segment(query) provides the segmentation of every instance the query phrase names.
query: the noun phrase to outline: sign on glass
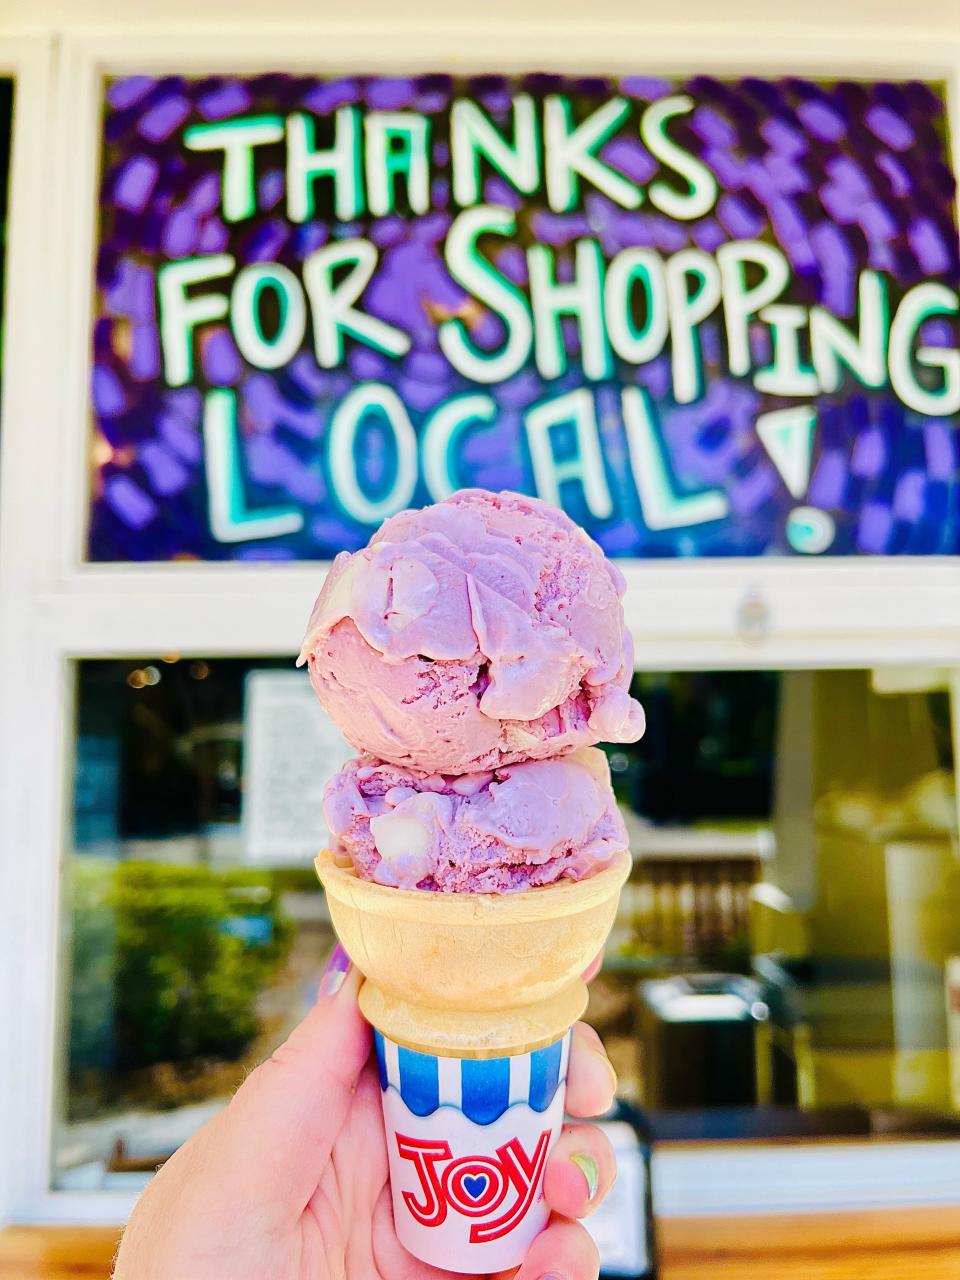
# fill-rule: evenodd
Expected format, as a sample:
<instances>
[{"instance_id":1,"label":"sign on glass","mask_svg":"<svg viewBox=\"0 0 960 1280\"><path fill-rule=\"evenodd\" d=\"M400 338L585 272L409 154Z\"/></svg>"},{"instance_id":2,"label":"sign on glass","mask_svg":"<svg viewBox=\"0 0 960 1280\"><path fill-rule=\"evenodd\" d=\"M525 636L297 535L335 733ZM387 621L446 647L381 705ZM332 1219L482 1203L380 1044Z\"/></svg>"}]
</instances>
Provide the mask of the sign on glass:
<instances>
[{"instance_id":1,"label":"sign on glass","mask_svg":"<svg viewBox=\"0 0 960 1280\"><path fill-rule=\"evenodd\" d=\"M106 86L92 397L95 423L91 559L319 559L363 544L383 517L467 485L520 489L562 504L614 556L945 553L960 550L960 362L957 230L943 91L936 84L782 79L501 77L335 78L275 74L249 78L128 77Z\"/></svg>"}]
</instances>

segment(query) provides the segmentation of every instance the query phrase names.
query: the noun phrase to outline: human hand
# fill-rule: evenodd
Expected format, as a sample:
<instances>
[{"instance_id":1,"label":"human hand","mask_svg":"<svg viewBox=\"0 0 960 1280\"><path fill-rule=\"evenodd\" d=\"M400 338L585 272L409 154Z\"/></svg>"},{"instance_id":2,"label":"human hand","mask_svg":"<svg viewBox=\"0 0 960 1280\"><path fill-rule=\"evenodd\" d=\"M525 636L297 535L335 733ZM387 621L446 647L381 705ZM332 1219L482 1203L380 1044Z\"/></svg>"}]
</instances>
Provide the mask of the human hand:
<instances>
[{"instance_id":1,"label":"human hand","mask_svg":"<svg viewBox=\"0 0 960 1280\"><path fill-rule=\"evenodd\" d=\"M113 1280L453 1280L452 1274L418 1262L401 1247L394 1230L378 1076L371 1058L371 1033L356 1007L360 976L338 947L324 978L318 1003L285 1043L247 1079L224 1110L189 1139L157 1173L137 1203L122 1239ZM596 1280L599 1260L592 1239L578 1221L600 1202L615 1177L615 1156L605 1136L592 1125L566 1125L546 1165L543 1193L554 1215L545 1231L534 1241L519 1271L509 1273L518 1280ZM569 1114L581 1117L603 1113L612 1103L616 1077L595 1031L579 1022L572 1038L566 1104Z\"/></svg>"}]
</instances>

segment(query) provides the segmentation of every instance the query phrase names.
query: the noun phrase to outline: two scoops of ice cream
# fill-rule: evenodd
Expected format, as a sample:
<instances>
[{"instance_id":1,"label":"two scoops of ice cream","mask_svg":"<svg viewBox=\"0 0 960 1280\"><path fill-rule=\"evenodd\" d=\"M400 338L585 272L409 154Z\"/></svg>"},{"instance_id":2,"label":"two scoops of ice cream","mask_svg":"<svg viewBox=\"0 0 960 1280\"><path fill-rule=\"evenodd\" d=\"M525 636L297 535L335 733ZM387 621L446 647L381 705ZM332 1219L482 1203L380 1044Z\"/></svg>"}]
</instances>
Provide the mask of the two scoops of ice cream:
<instances>
[{"instance_id":1,"label":"two scoops of ice cream","mask_svg":"<svg viewBox=\"0 0 960 1280\"><path fill-rule=\"evenodd\" d=\"M588 877L607 866L627 845L626 831L614 799L605 757L596 742L635 742L644 730L643 710L628 694L634 656L622 609L624 580L595 543L563 513L541 501L511 493L465 490L432 507L401 513L386 521L365 549L337 557L314 607L301 654L320 701L359 755L329 781L323 806L336 857L350 860L359 878L395 888L498 895Z\"/></svg>"}]
</instances>

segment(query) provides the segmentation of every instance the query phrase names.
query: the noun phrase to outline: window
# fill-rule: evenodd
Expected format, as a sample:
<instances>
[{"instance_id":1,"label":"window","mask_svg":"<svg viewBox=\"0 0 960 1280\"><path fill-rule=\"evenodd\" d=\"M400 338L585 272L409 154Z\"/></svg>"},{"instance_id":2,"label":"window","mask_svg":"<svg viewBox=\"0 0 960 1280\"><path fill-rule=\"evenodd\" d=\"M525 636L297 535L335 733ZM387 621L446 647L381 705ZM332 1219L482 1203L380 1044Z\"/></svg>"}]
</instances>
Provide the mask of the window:
<instances>
[{"instance_id":1,"label":"window","mask_svg":"<svg viewBox=\"0 0 960 1280\"><path fill-rule=\"evenodd\" d=\"M232 31L212 42L172 23L168 33L118 35L71 28L0 44L1 71L16 81L5 294L0 542L0 911L3 915L0 995L10 1051L0 1056L0 1210L24 1218L120 1220L148 1161L170 1149L227 1093L238 1072L295 1018L328 937L305 846L265 808L248 810L256 678L286 677L324 566L259 554L243 564L201 563L210 530L201 460L178 459L192 477L186 521L204 521L199 542L162 554L91 555L90 474L125 462L98 454L91 420L101 184L104 170L103 107L108 86L137 76L225 81L274 75L329 80L372 62L364 30ZM786 540L786 518L794 511L806 422L794 421L786 453L751 435L749 462L771 489L751 527L752 547L791 554L691 559L706 546L667 521L647 561L621 560L652 730L647 743L612 760L623 800L639 809L632 825L646 854L630 887L594 1015L612 1037L634 1095L652 1101L657 1051L670 1024L661 1014L677 989L639 1001L638 984L719 970L738 979L731 990L694 990L696 999L742 1002L759 982L769 1016L749 1024L757 1097L735 1110L736 1133L763 1132L773 1098L792 1132L830 1110L843 1135L894 1111L924 1134L950 1128L953 1102L927 1088L947 1060L924 1024L902 1042L915 1049L913 1102L892 1070L899 957L914 944L878 924L872 982L885 1012L861 1046L881 1068L867 1101L848 1102L867 1077L838 1036L850 991L832 975L819 982L790 965L798 957L834 954L829 935L816 933L814 884L844 896L821 819L819 780L787 796L780 775L803 780L811 755L784 731L796 682L852 681L864 708L905 706L927 745L928 774L950 769L944 707L957 714L958 568L947 555L956 537L948 422L911 436L910 471L933 466L932 489L909 479L891 524L891 478L847 477L860 525L839 507L845 547L864 536L872 557L806 554L822 542L815 518L793 524L804 550ZM802 64L819 82L847 83L849 49L779 30L678 43L627 22L616 36L585 23L579 36L546 24L533 43L522 29L490 23L488 39L470 45L471 75L508 60L520 76L536 63L582 81L584 67L625 73L622 48L642 49L646 73L667 78L785 78ZM153 944L135 948L130 922L152 936L169 886L188 923L244 991L226 1012L200 994L178 1028L155 1020L156 1007L132 1008L130 975L162 954ZM665 1149L658 1171L663 1211L795 1206L801 1193L763 1179L763 1148L691 1150L680 1143ZM880 1143L837 1160L817 1148L807 1204L893 1202L902 1194L901 1167ZM953 69L939 29L909 47L880 29L856 65L870 83L926 83L952 108ZM376 71L395 79L462 60L462 31L438 20L416 34L401 20L382 29ZM850 793L867 786L845 775L833 844L890 869ZM708 1132L734 1113L693 1102L703 1082L693 1080L683 1103L660 1102L674 1137ZM955 1146L924 1145L910 1178L936 1197L952 1184ZM622 451L604 474L639 519L634 471ZM470 473L452 477L489 482L502 458L476 431ZM718 485L700 465L686 473L682 450L670 502ZM595 518L612 552L636 551L637 518L622 529ZM561 466L575 460L576 428L543 424ZM367 499L383 498L390 452L371 449ZM297 504L268 480L264 489L243 490L250 509ZM879 774L879 806L898 804L911 779ZM325 556L336 547L328 527L304 527L308 553ZM933 912L944 900L942 867L932 852L926 870ZM775 1009L773 971L753 972L770 955L793 984ZM711 845L711 877L694 882L690 853ZM130 1054L131 1037L152 1026L151 1060ZM750 503L749 477L733 466L723 477ZM155 484L173 482L174 470L148 454ZM688 749L697 771L697 789L678 784ZM584 486L563 481L561 489L587 514ZM931 833L888 827L909 845ZM646 1047L635 1062L623 1050L629 1037ZM941 120L929 144L947 155ZM318 516L307 488L297 510ZM940 974L940 958L924 957L923 972ZM730 1176L734 1154L754 1172ZM102 1015L109 1036L88 1033ZM860 1106L856 1125L837 1119Z\"/></svg>"},{"instance_id":2,"label":"window","mask_svg":"<svg viewBox=\"0 0 960 1280\"><path fill-rule=\"evenodd\" d=\"M246 1072L281 1042L310 1006L333 935L311 863L324 839L320 800L323 778L348 756L348 748L319 708L304 673L293 671L289 660L193 659L170 655L136 661L84 661L77 665L77 720L72 851L67 859L65 1081L53 1156L54 1184L65 1189L109 1188L137 1184L229 1096Z\"/></svg>"},{"instance_id":3,"label":"window","mask_svg":"<svg viewBox=\"0 0 960 1280\"><path fill-rule=\"evenodd\" d=\"M814 671L637 673L635 691L647 708L649 731L638 745L610 749L608 757L636 859L590 1012L609 1042L625 1097L648 1108L660 1139L941 1135L960 1130L960 1039L955 1008L960 982L960 902L953 746L947 693L938 688L904 692L883 671ZM56 1185L70 1190L135 1186L228 1097L245 1071L271 1051L308 1008L332 933L310 859L322 840L321 784L349 753L289 660L168 657L79 662L73 836L67 874L64 1083L53 1157Z\"/></svg>"},{"instance_id":4,"label":"window","mask_svg":"<svg viewBox=\"0 0 960 1280\"><path fill-rule=\"evenodd\" d=\"M650 1108L661 1136L700 1138L954 1132L960 1130L956 1011L960 909L954 757L948 696L940 689L906 692L883 673L851 670L766 673L698 673L638 678L652 728L640 745L611 755L622 794L637 812L631 827L637 868L627 889L597 1013L608 1000L623 1089Z\"/></svg>"},{"instance_id":5,"label":"window","mask_svg":"<svg viewBox=\"0 0 960 1280\"><path fill-rule=\"evenodd\" d=\"M957 442L948 422L960 409L956 280L960 269L945 86L936 80L781 76L449 75L126 75L103 84L92 377L93 469L86 553L92 561L323 559L364 544L382 518L469 485L529 491L566 507L614 556L643 558L956 554Z\"/></svg>"}]
</instances>

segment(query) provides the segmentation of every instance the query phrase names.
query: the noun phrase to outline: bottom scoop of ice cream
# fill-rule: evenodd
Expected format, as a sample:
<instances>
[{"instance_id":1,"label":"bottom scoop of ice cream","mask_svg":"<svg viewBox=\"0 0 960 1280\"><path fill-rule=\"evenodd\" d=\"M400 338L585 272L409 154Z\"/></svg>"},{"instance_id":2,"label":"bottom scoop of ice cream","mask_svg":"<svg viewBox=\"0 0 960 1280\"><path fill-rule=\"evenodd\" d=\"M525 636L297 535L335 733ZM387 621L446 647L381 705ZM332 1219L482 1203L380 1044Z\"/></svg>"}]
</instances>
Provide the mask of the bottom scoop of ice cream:
<instances>
[{"instance_id":1,"label":"bottom scoop of ice cream","mask_svg":"<svg viewBox=\"0 0 960 1280\"><path fill-rule=\"evenodd\" d=\"M607 865L617 852L627 847L627 834L610 785L607 761L600 749L584 748L563 757L505 765L491 772L455 777L422 773L366 757L349 762L326 786L324 814L334 840L334 850L349 855L359 876L397 887L459 892L509 892L548 884L563 878L580 880Z\"/></svg>"}]
</instances>

